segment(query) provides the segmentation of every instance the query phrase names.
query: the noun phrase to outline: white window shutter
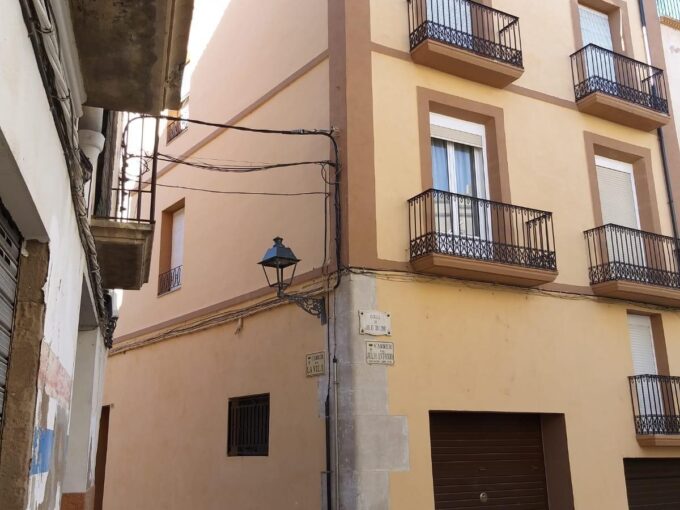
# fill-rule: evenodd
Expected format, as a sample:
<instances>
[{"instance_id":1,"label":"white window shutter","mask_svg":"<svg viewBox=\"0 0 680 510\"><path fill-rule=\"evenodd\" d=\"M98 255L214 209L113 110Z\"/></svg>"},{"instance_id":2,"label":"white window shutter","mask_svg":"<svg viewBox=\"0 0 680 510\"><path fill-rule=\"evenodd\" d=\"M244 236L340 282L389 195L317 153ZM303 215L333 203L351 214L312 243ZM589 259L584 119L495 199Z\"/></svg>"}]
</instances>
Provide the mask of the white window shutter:
<instances>
[{"instance_id":1,"label":"white window shutter","mask_svg":"<svg viewBox=\"0 0 680 510\"><path fill-rule=\"evenodd\" d=\"M579 6L580 23L583 42L584 47L590 44L594 44L603 48L613 51L613 46L611 30L609 23L609 19L607 14L583 6Z\"/></svg>"},{"instance_id":2,"label":"white window shutter","mask_svg":"<svg viewBox=\"0 0 680 510\"><path fill-rule=\"evenodd\" d=\"M644 375L648 374L657 375L657 366L651 322L650 317L640 315L628 314L628 321L634 371L634 375Z\"/></svg>"},{"instance_id":3,"label":"white window shutter","mask_svg":"<svg viewBox=\"0 0 680 510\"><path fill-rule=\"evenodd\" d=\"M610 223L636 229L640 229L638 218L636 200L632 174L597 165L597 177L602 211L603 223L606 224Z\"/></svg>"},{"instance_id":4,"label":"white window shutter","mask_svg":"<svg viewBox=\"0 0 680 510\"><path fill-rule=\"evenodd\" d=\"M184 230L184 210L183 208L173 213L172 224L171 264L171 268L175 268L183 265Z\"/></svg>"}]
</instances>

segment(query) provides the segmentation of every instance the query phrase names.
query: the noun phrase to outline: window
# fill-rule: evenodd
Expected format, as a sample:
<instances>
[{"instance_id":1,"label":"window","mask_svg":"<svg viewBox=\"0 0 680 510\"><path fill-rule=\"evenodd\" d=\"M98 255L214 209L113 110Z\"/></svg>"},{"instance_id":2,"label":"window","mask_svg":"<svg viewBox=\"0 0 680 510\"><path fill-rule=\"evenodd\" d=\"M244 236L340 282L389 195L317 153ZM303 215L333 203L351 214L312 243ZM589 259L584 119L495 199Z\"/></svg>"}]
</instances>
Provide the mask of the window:
<instances>
[{"instance_id":1,"label":"window","mask_svg":"<svg viewBox=\"0 0 680 510\"><path fill-rule=\"evenodd\" d=\"M270 394L259 395L233 398L229 399L228 418L228 447L227 452L228 456L268 456L269 448L269 430Z\"/></svg>"},{"instance_id":2,"label":"window","mask_svg":"<svg viewBox=\"0 0 680 510\"><path fill-rule=\"evenodd\" d=\"M608 224L610 223L639 230L640 225L636 194L634 173L632 164L598 156L595 156L595 160L603 223Z\"/></svg>"},{"instance_id":3,"label":"window","mask_svg":"<svg viewBox=\"0 0 680 510\"><path fill-rule=\"evenodd\" d=\"M473 199L487 200L488 196L488 179L485 162L485 129L483 125L451 118L431 112L430 119L433 183L434 189L454 193L449 197L440 199L438 206L439 225L444 225L447 232L455 235L487 239L490 235L488 213L485 203Z\"/></svg>"},{"instance_id":4,"label":"window","mask_svg":"<svg viewBox=\"0 0 680 510\"><path fill-rule=\"evenodd\" d=\"M161 238L159 269L159 279L158 294L161 295L181 288L184 250L184 237L185 217L184 200L165 210L162 217Z\"/></svg>"}]
</instances>

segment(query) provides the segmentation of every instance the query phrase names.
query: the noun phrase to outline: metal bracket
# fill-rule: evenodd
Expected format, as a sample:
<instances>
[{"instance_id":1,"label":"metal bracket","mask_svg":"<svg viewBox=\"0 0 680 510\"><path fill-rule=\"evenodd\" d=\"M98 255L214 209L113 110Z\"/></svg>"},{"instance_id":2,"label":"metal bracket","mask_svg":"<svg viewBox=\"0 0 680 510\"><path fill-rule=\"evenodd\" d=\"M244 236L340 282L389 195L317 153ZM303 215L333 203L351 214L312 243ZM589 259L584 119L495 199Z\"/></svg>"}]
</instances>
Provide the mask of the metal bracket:
<instances>
[{"instance_id":1,"label":"metal bracket","mask_svg":"<svg viewBox=\"0 0 680 510\"><path fill-rule=\"evenodd\" d=\"M327 320L326 302L325 297L312 297L296 295L287 295L281 289L278 293L278 297L284 300L291 302L295 304L306 312L320 319L322 324L326 324Z\"/></svg>"}]
</instances>

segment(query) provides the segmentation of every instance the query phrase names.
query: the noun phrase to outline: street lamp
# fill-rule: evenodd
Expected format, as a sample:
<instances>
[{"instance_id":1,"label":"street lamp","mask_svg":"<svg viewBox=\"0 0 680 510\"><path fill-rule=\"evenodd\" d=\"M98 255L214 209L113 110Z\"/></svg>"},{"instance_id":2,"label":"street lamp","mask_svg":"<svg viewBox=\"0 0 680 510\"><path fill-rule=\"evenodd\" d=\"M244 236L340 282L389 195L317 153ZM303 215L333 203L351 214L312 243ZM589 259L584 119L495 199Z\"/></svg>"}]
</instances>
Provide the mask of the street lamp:
<instances>
[{"instance_id":1,"label":"street lamp","mask_svg":"<svg viewBox=\"0 0 680 510\"><path fill-rule=\"evenodd\" d=\"M286 294L285 290L292 284L297 265L301 261L294 254L290 248L283 245L281 236L274 238L274 245L266 251L262 259L259 263L262 267L269 287L276 288L278 298L294 303L307 312L319 318L324 325L327 319L326 312L325 297L311 297L298 294ZM290 276L286 275L290 272Z\"/></svg>"}]
</instances>

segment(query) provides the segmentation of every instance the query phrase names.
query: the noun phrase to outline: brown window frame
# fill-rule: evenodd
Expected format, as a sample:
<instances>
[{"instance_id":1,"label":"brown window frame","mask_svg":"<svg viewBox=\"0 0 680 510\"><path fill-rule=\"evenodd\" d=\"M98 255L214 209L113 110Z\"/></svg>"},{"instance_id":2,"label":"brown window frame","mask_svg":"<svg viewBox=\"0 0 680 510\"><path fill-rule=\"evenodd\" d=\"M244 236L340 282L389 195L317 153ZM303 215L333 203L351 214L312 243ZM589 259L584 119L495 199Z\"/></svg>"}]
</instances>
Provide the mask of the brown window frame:
<instances>
[{"instance_id":1,"label":"brown window frame","mask_svg":"<svg viewBox=\"0 0 680 510\"><path fill-rule=\"evenodd\" d=\"M584 46L582 36L579 8L580 5L593 9L608 15L614 50L614 52L633 58L632 34L631 34L627 3L623 0L571 0L573 28L574 34L575 49L578 50Z\"/></svg>"},{"instance_id":2,"label":"brown window frame","mask_svg":"<svg viewBox=\"0 0 680 510\"><path fill-rule=\"evenodd\" d=\"M228 404L228 423L227 456L269 456L270 393L230 398ZM244 434L244 427L249 427L248 431ZM249 415L246 411L252 411Z\"/></svg>"},{"instance_id":3,"label":"brown window frame","mask_svg":"<svg viewBox=\"0 0 680 510\"><path fill-rule=\"evenodd\" d=\"M596 155L632 164L640 219L640 229L644 231L661 234L661 225L652 166L652 154L650 149L634 145L590 132L584 132L587 162L595 226L601 226L603 222L595 159Z\"/></svg>"}]
</instances>

